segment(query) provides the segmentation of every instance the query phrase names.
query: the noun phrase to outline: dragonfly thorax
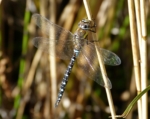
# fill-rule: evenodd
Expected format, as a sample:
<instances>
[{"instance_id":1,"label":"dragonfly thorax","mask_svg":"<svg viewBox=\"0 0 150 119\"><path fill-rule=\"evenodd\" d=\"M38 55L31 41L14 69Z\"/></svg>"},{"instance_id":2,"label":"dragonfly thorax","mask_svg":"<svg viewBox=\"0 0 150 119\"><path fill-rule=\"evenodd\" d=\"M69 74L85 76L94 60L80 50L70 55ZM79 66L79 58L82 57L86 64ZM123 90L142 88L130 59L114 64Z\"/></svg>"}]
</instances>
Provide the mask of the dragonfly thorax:
<instances>
[{"instance_id":1,"label":"dragonfly thorax","mask_svg":"<svg viewBox=\"0 0 150 119\"><path fill-rule=\"evenodd\" d=\"M80 28L78 28L76 32L74 34L74 45L76 50L80 50L81 48L84 44L84 42L88 35L88 31L83 30Z\"/></svg>"},{"instance_id":2,"label":"dragonfly thorax","mask_svg":"<svg viewBox=\"0 0 150 119\"><path fill-rule=\"evenodd\" d=\"M75 39L86 39L88 35L88 31L83 30L80 28L78 28L76 32L74 34Z\"/></svg>"}]
</instances>

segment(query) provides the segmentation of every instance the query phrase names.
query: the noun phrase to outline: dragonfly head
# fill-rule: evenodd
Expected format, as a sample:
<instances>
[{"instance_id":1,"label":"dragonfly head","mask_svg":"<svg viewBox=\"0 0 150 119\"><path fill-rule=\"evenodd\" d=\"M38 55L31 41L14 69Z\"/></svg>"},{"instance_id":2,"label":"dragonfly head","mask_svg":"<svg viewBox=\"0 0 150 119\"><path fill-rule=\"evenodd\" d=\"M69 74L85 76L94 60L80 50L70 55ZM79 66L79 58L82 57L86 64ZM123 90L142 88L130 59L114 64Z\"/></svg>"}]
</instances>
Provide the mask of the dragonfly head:
<instances>
[{"instance_id":1,"label":"dragonfly head","mask_svg":"<svg viewBox=\"0 0 150 119\"><path fill-rule=\"evenodd\" d=\"M94 21L86 19L84 19L80 21L78 25L80 29L81 28L83 30L87 30L92 32L96 32L96 26Z\"/></svg>"}]
</instances>

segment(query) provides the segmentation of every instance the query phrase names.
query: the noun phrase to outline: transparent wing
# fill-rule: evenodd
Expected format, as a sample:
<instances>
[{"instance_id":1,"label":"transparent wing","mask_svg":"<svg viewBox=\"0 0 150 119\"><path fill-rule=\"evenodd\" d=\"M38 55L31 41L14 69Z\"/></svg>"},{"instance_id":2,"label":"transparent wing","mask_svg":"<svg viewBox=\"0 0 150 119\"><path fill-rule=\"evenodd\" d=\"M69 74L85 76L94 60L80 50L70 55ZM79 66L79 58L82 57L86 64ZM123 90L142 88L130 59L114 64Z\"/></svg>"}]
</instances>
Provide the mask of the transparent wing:
<instances>
[{"instance_id":1,"label":"transparent wing","mask_svg":"<svg viewBox=\"0 0 150 119\"><path fill-rule=\"evenodd\" d=\"M33 41L34 46L43 50L46 52L50 53L50 55L54 55L52 54L51 54L50 50L55 44L56 53L59 58L66 59L70 58L72 56L73 52L72 52L74 48L73 41L73 34L69 31L68 31L57 25L52 22L51 22L47 19L38 14L34 14L32 17L32 18L35 22L38 27L40 28L42 33L44 34L49 38L44 38L40 37L34 38ZM56 30L55 31L55 32L52 31Z\"/></svg>"},{"instance_id":2,"label":"transparent wing","mask_svg":"<svg viewBox=\"0 0 150 119\"><path fill-rule=\"evenodd\" d=\"M49 53L52 57L53 56L55 55L52 53L55 53L57 57L61 58L62 59L70 59L72 57L73 53L73 46L72 41L64 42L66 41L61 40L57 41L59 40L55 40L51 38L50 39L43 37L36 37L32 40L34 45L34 46L44 51L45 52ZM53 49L55 48L55 52L52 52L50 51Z\"/></svg>"},{"instance_id":3,"label":"transparent wing","mask_svg":"<svg viewBox=\"0 0 150 119\"><path fill-rule=\"evenodd\" d=\"M73 35L70 31L66 30L60 26L50 21L44 17L42 17L42 16L38 14L34 14L32 17L32 18L35 22L38 27L40 28L42 33L47 35L51 38L58 40L60 37L64 37L62 38L66 39L66 37L70 40L72 40L73 36ZM54 34L50 34L54 32L52 31L55 30L55 33Z\"/></svg>"},{"instance_id":4,"label":"transparent wing","mask_svg":"<svg viewBox=\"0 0 150 119\"><path fill-rule=\"evenodd\" d=\"M110 65L114 66L122 64L121 63L121 61L119 57L114 53L108 50L104 49L98 47L98 50L102 57L103 61L106 65ZM93 47L93 44L91 44L91 47Z\"/></svg>"},{"instance_id":5,"label":"transparent wing","mask_svg":"<svg viewBox=\"0 0 150 119\"><path fill-rule=\"evenodd\" d=\"M77 63L78 61L78 66L80 66L83 71L87 76L88 77L92 79L100 85L102 85L103 86L111 89L112 87L111 83L108 77L106 76L107 81L107 85L105 85L103 79L101 71L99 64L97 55L94 44L89 42L89 43L84 45L78 58ZM121 62L120 58L115 54L112 52L98 47L98 52L101 53L101 56L105 64L110 65L119 65Z\"/></svg>"}]
</instances>

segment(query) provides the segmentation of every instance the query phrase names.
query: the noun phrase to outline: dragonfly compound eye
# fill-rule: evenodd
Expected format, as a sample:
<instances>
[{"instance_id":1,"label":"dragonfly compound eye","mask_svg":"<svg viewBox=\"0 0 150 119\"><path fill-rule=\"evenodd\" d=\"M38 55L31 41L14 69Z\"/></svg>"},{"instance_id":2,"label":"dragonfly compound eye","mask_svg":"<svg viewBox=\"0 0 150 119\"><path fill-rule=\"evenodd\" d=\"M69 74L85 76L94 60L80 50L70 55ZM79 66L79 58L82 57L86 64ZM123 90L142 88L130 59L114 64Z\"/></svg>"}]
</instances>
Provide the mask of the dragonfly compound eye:
<instances>
[{"instance_id":1,"label":"dragonfly compound eye","mask_svg":"<svg viewBox=\"0 0 150 119\"><path fill-rule=\"evenodd\" d=\"M88 24L84 24L83 28L85 29L89 28L89 25Z\"/></svg>"},{"instance_id":2,"label":"dragonfly compound eye","mask_svg":"<svg viewBox=\"0 0 150 119\"><path fill-rule=\"evenodd\" d=\"M90 24L88 23L83 23L79 24L79 27L84 30L87 30L91 28Z\"/></svg>"}]
</instances>

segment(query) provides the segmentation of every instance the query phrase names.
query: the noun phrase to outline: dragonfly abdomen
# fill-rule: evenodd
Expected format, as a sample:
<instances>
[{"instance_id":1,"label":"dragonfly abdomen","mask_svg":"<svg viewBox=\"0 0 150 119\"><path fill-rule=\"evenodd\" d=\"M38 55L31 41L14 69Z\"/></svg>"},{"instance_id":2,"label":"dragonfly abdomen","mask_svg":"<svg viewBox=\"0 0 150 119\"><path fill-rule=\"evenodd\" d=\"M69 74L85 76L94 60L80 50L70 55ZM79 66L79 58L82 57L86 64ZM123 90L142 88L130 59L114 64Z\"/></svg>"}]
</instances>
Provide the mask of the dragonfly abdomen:
<instances>
[{"instance_id":1,"label":"dragonfly abdomen","mask_svg":"<svg viewBox=\"0 0 150 119\"><path fill-rule=\"evenodd\" d=\"M65 73L62 81L61 84L59 91L57 100L55 104L55 107L57 107L62 97L65 90L66 84L67 86L68 79L70 75L72 69L75 61L78 54L79 53L75 52L71 59L70 63Z\"/></svg>"}]
</instances>

